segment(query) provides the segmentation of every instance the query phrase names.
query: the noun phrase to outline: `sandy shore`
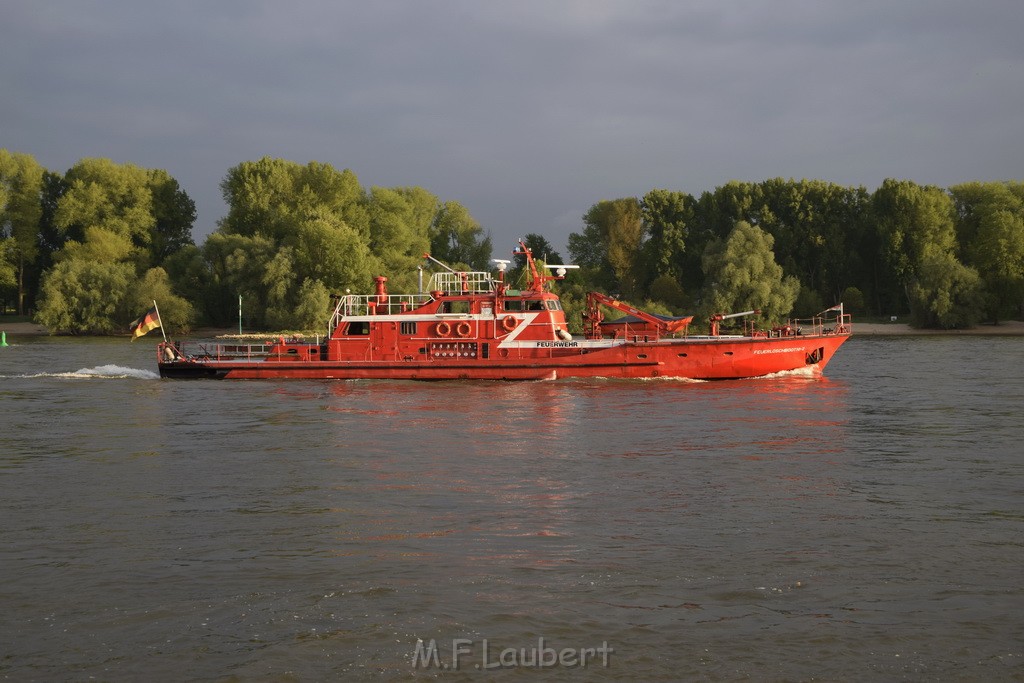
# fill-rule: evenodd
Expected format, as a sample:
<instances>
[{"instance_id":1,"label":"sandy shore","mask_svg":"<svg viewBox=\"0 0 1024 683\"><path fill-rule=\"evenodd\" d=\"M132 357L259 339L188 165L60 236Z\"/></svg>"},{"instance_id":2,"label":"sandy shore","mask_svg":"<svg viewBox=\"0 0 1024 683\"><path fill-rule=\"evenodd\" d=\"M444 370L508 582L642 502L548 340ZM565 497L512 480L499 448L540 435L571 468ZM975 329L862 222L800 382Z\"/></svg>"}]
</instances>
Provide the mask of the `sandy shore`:
<instances>
[{"instance_id":1,"label":"sandy shore","mask_svg":"<svg viewBox=\"0 0 1024 683\"><path fill-rule=\"evenodd\" d=\"M1024 336L1024 322L1016 321L1003 322L998 325L982 324L970 329L960 330L926 330L913 328L906 324L896 323L858 323L854 321L853 326L853 335L999 335Z\"/></svg>"},{"instance_id":2,"label":"sandy shore","mask_svg":"<svg viewBox=\"0 0 1024 683\"><path fill-rule=\"evenodd\" d=\"M1024 321L1007 321L997 325L983 324L969 330L920 330L901 323L853 323L853 335L889 336L902 335L999 335L1024 336ZM47 335L47 329L39 324L25 322L5 323L0 320L0 331L5 331L8 337L19 335ZM224 334L230 334L231 330L205 330L199 330L188 336L214 336ZM270 332L254 336L273 336Z\"/></svg>"},{"instance_id":3,"label":"sandy shore","mask_svg":"<svg viewBox=\"0 0 1024 683\"><path fill-rule=\"evenodd\" d=\"M34 323L20 322L6 322L0 321L0 331L5 331L8 336L19 334L24 335L44 335L48 334L47 329L40 325Z\"/></svg>"}]
</instances>

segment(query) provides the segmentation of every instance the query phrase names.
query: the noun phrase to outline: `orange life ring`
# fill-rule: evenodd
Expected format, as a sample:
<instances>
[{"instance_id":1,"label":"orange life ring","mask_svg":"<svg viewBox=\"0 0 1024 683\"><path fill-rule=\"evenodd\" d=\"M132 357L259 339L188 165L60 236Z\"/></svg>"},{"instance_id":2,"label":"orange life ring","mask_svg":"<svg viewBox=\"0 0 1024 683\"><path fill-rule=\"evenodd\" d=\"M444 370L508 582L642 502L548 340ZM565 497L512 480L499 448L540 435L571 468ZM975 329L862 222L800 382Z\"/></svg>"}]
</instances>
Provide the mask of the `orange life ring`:
<instances>
[{"instance_id":1,"label":"orange life ring","mask_svg":"<svg viewBox=\"0 0 1024 683\"><path fill-rule=\"evenodd\" d=\"M517 321L512 315L508 315L503 318L501 323L502 327L506 332L510 332L515 329L517 325Z\"/></svg>"},{"instance_id":2,"label":"orange life ring","mask_svg":"<svg viewBox=\"0 0 1024 683\"><path fill-rule=\"evenodd\" d=\"M457 336L462 337L468 337L472 330L472 329L469 323L465 321L461 321L457 326L455 331Z\"/></svg>"},{"instance_id":3,"label":"orange life ring","mask_svg":"<svg viewBox=\"0 0 1024 683\"><path fill-rule=\"evenodd\" d=\"M451 331L451 327L449 323L444 321L438 323L435 327L435 332L437 336L442 337L446 337L450 335Z\"/></svg>"}]
</instances>

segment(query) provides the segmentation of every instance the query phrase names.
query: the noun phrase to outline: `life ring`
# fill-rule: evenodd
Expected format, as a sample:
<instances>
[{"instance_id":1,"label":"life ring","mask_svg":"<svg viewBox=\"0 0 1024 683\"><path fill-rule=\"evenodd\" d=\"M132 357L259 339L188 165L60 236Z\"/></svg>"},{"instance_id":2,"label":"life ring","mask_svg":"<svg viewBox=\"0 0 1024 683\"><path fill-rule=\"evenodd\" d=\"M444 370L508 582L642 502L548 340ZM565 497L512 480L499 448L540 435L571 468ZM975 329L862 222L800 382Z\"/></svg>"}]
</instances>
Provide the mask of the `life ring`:
<instances>
[{"instance_id":1,"label":"life ring","mask_svg":"<svg viewBox=\"0 0 1024 683\"><path fill-rule=\"evenodd\" d=\"M472 329L469 323L465 321L461 321L457 326L455 330L457 336L462 337L467 337L471 334Z\"/></svg>"},{"instance_id":2,"label":"life ring","mask_svg":"<svg viewBox=\"0 0 1024 683\"><path fill-rule=\"evenodd\" d=\"M501 323L502 327L506 332L510 332L515 329L517 325L517 321L512 315L508 315L502 319Z\"/></svg>"},{"instance_id":3,"label":"life ring","mask_svg":"<svg viewBox=\"0 0 1024 683\"><path fill-rule=\"evenodd\" d=\"M438 323L435 327L435 332L437 336L442 337L448 337L451 333L451 327L449 323L444 321Z\"/></svg>"}]
</instances>

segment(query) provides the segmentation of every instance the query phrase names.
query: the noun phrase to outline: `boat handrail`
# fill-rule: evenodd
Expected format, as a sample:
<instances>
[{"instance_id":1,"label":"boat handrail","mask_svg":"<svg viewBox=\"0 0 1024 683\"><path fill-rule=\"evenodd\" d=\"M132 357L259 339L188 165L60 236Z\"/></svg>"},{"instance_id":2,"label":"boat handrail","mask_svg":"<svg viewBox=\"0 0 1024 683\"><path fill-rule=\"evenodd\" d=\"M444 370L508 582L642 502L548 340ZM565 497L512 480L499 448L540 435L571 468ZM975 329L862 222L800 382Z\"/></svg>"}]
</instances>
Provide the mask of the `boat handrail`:
<instances>
[{"instance_id":1,"label":"boat handrail","mask_svg":"<svg viewBox=\"0 0 1024 683\"><path fill-rule=\"evenodd\" d=\"M341 318L346 317L372 315L391 315L409 312L429 302L433 298L428 294L413 294L363 295L347 294L339 297L331 318L330 330L334 329L338 324Z\"/></svg>"},{"instance_id":2,"label":"boat handrail","mask_svg":"<svg viewBox=\"0 0 1024 683\"><path fill-rule=\"evenodd\" d=\"M218 342L210 343L195 341L186 344L199 350L192 350L188 355L205 360L219 361L224 360L261 360L271 355L272 342L249 343L243 342L222 343ZM175 342L173 346L174 353L180 356L185 355L186 343Z\"/></svg>"},{"instance_id":3,"label":"boat handrail","mask_svg":"<svg viewBox=\"0 0 1024 683\"><path fill-rule=\"evenodd\" d=\"M852 314L845 314L828 317L820 314L809 318L798 318L790 320L784 329L788 329L791 334L804 335L824 335L846 333L852 332Z\"/></svg>"},{"instance_id":4,"label":"boat handrail","mask_svg":"<svg viewBox=\"0 0 1024 683\"><path fill-rule=\"evenodd\" d=\"M428 287L428 291L440 291L452 294L466 293L471 294L490 293L496 289L496 282L490 273L481 271L451 272L440 271L432 274Z\"/></svg>"}]
</instances>

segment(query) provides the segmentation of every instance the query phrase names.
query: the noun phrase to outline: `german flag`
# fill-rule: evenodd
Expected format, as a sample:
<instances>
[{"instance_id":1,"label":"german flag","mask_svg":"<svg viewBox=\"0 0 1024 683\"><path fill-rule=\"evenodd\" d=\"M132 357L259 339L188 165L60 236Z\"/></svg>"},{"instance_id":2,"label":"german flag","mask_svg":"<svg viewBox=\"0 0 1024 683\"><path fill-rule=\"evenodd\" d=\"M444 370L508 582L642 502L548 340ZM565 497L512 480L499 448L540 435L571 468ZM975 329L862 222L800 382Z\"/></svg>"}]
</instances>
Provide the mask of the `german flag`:
<instances>
[{"instance_id":1,"label":"german flag","mask_svg":"<svg viewBox=\"0 0 1024 683\"><path fill-rule=\"evenodd\" d=\"M161 326L158 309L154 306L141 317L132 322L129 329L133 334L132 341L148 333L148 332Z\"/></svg>"}]
</instances>

